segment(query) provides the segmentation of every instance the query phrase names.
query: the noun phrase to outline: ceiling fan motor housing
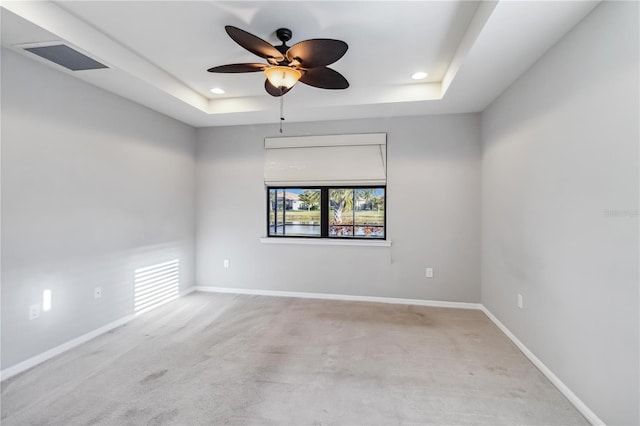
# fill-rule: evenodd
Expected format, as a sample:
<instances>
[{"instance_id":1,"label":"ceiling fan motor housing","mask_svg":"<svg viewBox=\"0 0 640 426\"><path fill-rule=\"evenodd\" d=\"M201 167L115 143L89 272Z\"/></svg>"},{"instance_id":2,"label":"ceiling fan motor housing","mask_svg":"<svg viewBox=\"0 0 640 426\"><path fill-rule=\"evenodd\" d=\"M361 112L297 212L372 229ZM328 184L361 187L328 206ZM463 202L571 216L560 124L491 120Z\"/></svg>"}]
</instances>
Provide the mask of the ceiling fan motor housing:
<instances>
[{"instance_id":1,"label":"ceiling fan motor housing","mask_svg":"<svg viewBox=\"0 0 640 426\"><path fill-rule=\"evenodd\" d=\"M278 46L274 46L278 51L284 55L285 55L287 51L290 47L286 45L286 42L290 40L292 37L292 32L290 29L284 28L280 28L276 30L276 35L278 39L282 42L282 45Z\"/></svg>"},{"instance_id":2,"label":"ceiling fan motor housing","mask_svg":"<svg viewBox=\"0 0 640 426\"><path fill-rule=\"evenodd\" d=\"M284 43L285 43L290 40L292 36L292 32L290 29L284 28L280 28L276 30L276 35L278 39Z\"/></svg>"}]
</instances>

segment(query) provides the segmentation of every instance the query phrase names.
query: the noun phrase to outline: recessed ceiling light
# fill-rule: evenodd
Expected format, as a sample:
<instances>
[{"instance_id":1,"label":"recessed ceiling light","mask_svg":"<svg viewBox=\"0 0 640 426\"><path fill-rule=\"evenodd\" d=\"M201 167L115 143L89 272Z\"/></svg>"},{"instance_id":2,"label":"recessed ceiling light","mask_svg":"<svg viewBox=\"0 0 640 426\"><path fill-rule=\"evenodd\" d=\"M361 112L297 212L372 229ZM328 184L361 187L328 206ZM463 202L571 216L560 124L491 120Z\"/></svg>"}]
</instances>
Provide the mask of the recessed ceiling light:
<instances>
[{"instance_id":1,"label":"recessed ceiling light","mask_svg":"<svg viewBox=\"0 0 640 426\"><path fill-rule=\"evenodd\" d=\"M212 88L211 91L212 93L217 94L223 94L226 92L223 89L219 88Z\"/></svg>"},{"instance_id":2,"label":"recessed ceiling light","mask_svg":"<svg viewBox=\"0 0 640 426\"><path fill-rule=\"evenodd\" d=\"M417 80L423 79L427 77L429 75L425 72L417 72L412 75L412 79Z\"/></svg>"}]
</instances>

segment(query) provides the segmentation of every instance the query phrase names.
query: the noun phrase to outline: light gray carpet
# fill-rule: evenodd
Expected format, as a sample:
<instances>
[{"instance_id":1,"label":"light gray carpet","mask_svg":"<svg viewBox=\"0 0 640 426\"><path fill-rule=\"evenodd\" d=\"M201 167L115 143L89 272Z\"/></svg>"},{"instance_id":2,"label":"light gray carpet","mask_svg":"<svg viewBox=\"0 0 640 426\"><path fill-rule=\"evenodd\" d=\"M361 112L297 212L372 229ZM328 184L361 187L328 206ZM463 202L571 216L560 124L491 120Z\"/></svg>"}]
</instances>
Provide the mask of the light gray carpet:
<instances>
[{"instance_id":1,"label":"light gray carpet","mask_svg":"<svg viewBox=\"0 0 640 426\"><path fill-rule=\"evenodd\" d=\"M500 424L588 424L584 418L480 311L354 302L194 293L146 314L117 329L2 383L2 425L133 425L276 424L289 425Z\"/></svg>"}]
</instances>

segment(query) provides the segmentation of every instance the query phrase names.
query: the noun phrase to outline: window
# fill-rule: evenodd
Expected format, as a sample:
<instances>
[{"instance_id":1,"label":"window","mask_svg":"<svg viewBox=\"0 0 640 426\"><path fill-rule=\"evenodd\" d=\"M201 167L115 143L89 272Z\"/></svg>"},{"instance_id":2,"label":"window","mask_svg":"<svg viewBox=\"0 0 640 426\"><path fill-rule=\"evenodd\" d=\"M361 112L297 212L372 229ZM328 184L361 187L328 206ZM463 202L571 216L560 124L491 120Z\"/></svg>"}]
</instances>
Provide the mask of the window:
<instances>
[{"instance_id":1,"label":"window","mask_svg":"<svg viewBox=\"0 0 640 426\"><path fill-rule=\"evenodd\" d=\"M380 240L386 240L386 172L386 133L359 134L297 136L265 139L264 182L267 192L267 237L289 237L304 238Z\"/></svg>"},{"instance_id":2,"label":"window","mask_svg":"<svg viewBox=\"0 0 640 426\"><path fill-rule=\"evenodd\" d=\"M386 188L382 186L370 187L267 187L268 220L268 237L305 237L328 238L374 239L386 239Z\"/></svg>"}]
</instances>

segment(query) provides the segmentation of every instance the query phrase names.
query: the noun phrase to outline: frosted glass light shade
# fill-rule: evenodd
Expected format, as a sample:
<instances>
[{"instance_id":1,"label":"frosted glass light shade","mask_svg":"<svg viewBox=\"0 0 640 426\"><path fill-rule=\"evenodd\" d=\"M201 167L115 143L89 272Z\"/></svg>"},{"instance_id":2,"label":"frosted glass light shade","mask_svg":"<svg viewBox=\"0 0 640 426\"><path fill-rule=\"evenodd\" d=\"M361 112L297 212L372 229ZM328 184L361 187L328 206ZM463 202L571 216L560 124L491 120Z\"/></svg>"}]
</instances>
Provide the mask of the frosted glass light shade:
<instances>
[{"instance_id":1,"label":"frosted glass light shade","mask_svg":"<svg viewBox=\"0 0 640 426\"><path fill-rule=\"evenodd\" d=\"M282 88L289 89L299 80L302 75L300 71L286 66L276 66L265 69L264 72L267 78L272 85L277 88Z\"/></svg>"}]
</instances>

